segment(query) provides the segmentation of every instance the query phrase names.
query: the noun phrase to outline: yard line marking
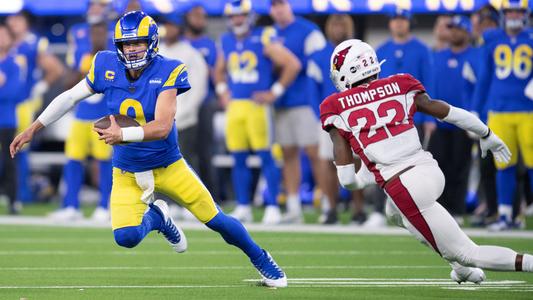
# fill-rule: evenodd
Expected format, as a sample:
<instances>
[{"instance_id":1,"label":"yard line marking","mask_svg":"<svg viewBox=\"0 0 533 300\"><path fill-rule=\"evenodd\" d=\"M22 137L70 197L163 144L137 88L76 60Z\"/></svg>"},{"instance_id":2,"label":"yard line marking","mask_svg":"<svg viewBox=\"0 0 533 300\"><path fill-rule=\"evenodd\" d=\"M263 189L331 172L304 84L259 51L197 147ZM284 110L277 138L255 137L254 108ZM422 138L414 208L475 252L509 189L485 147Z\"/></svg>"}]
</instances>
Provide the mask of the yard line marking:
<instances>
[{"instance_id":1,"label":"yard line marking","mask_svg":"<svg viewBox=\"0 0 533 300\"><path fill-rule=\"evenodd\" d=\"M138 255L170 255L175 256L175 253L171 251L130 251L126 250L120 251L91 251L69 250L8 250L6 251L0 251L0 255L16 256L33 255L120 255L122 256L129 255L133 256ZM364 255L410 255L414 256L427 255L434 255L434 253L430 251L357 251L358 250L350 251L282 251L271 250L270 253L278 255L296 256L301 255L309 256L316 255L325 255L329 256L333 255L337 256ZM243 255L240 251L199 250L188 252L184 255Z\"/></svg>"},{"instance_id":2,"label":"yard line marking","mask_svg":"<svg viewBox=\"0 0 533 300\"><path fill-rule=\"evenodd\" d=\"M351 235L359 235L410 236L409 232L403 228L391 227L375 229L371 229L355 226L339 225L325 226L318 224L300 224L266 226L261 224L246 224L246 228L253 232L278 232L301 233L328 234ZM0 216L0 224L9 225L23 225L40 226L36 229L42 231L44 226L52 227L73 228L95 228L110 229L110 224L100 224L85 220L70 222L58 222L45 217L27 216ZM499 238L510 238L533 239L533 231L529 230L519 231L489 232L485 229L475 229L467 228L463 231L469 236L474 237ZM199 230L208 231L207 227L203 224L199 222L193 222L181 221L180 226L186 230ZM11 232L20 231L20 228L1 228L0 232Z\"/></svg>"},{"instance_id":3,"label":"yard line marking","mask_svg":"<svg viewBox=\"0 0 533 300\"><path fill-rule=\"evenodd\" d=\"M250 269L250 266L169 266L139 267L109 266L87 266L83 267L0 267L0 271L81 271L93 270L95 271L104 270L152 270L233 270L231 269L237 270ZM283 266L284 269L365 269L446 269L450 267L446 266L430 266L426 265L412 266L400 266L396 265L390 266L383 265L355 266L345 266L347 265L331 266L326 265L324 266Z\"/></svg>"},{"instance_id":4,"label":"yard line marking","mask_svg":"<svg viewBox=\"0 0 533 300\"><path fill-rule=\"evenodd\" d=\"M153 286L148 285L144 286L136 285L102 285L100 286L96 285L62 286L0 286L0 289L127 289L131 288L138 289L148 288L155 289L166 289L189 288L241 288L246 285L239 285L164 285L160 286L152 285Z\"/></svg>"}]
</instances>

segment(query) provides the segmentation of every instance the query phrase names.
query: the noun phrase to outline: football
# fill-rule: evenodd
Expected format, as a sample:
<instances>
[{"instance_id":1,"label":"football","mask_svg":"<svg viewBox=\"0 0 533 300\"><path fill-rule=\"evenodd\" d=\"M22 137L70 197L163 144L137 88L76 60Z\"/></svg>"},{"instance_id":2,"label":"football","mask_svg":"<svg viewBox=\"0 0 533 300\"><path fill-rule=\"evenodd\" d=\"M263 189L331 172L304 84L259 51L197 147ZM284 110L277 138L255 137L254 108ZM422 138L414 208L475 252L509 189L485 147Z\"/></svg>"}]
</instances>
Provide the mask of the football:
<instances>
[{"instance_id":1,"label":"football","mask_svg":"<svg viewBox=\"0 0 533 300\"><path fill-rule=\"evenodd\" d=\"M136 127L141 125L134 119L128 116L117 114L113 115L117 123L121 128L130 127ZM110 115L108 115L101 118L94 122L94 126L95 128L104 129L108 128L110 125Z\"/></svg>"}]
</instances>

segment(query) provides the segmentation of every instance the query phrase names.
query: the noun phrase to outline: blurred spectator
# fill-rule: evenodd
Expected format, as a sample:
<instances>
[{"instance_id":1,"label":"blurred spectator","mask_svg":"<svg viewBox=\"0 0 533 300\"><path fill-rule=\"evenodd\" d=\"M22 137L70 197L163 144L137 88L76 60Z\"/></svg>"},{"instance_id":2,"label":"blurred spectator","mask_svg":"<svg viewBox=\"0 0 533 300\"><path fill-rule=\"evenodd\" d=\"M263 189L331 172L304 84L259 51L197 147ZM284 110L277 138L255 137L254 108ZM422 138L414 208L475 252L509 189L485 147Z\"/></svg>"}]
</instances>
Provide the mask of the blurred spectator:
<instances>
[{"instance_id":1,"label":"blurred spectator","mask_svg":"<svg viewBox=\"0 0 533 300\"><path fill-rule=\"evenodd\" d=\"M8 209L8 214L18 214L20 209L20 203L16 202L16 187L17 171L15 161L10 157L9 146L15 135L17 123L15 110L17 102L21 99L17 95L22 92L23 80L24 79L21 68L17 63L14 56L11 51L14 41L14 35L6 25L0 25L0 193L5 193L9 200Z\"/></svg>"},{"instance_id":2,"label":"blurred spectator","mask_svg":"<svg viewBox=\"0 0 533 300\"><path fill-rule=\"evenodd\" d=\"M348 39L354 38L354 23L351 16L342 14L344 15L330 15L326 22L325 31L328 41L324 49L317 51L310 56L307 69L307 75L311 78L315 85L318 102L318 104L313 107L318 108L319 103L336 91L332 81L330 79L330 58L335 46ZM319 127L319 157L320 171L317 175L318 184L324 195L322 199L322 214L319 222L326 224L334 224L338 222L337 207L339 185L333 160L333 144L328 134ZM353 207L354 210L352 220L360 224L366 220L366 216L363 211L363 197L362 190L351 192Z\"/></svg>"},{"instance_id":3,"label":"blurred spectator","mask_svg":"<svg viewBox=\"0 0 533 300\"><path fill-rule=\"evenodd\" d=\"M435 40L433 47L433 50L442 50L449 47L450 35L450 31L447 25L448 25L451 20L451 16L447 15L441 15L436 18L433 30L433 36Z\"/></svg>"},{"instance_id":4,"label":"blurred spectator","mask_svg":"<svg viewBox=\"0 0 533 300\"><path fill-rule=\"evenodd\" d=\"M313 128L319 128L319 122L311 106L311 97L307 88L310 79L306 75L307 62L310 56L316 51L323 49L326 44L326 40L318 27L313 23L302 18L295 16L289 3L285 0L271 0L270 13L283 44L299 59L302 69L293 83L275 103L276 113L276 140L282 148L283 156L283 178L287 196L287 212L284 222L302 222L302 216L301 201L299 193L301 180L300 149L304 150L310 161L315 180L318 178L317 173L319 168L318 153L318 136Z\"/></svg>"},{"instance_id":5,"label":"blurred spectator","mask_svg":"<svg viewBox=\"0 0 533 300\"><path fill-rule=\"evenodd\" d=\"M486 158L481 158L480 152L478 156L480 169L479 170L480 174L479 187L477 193L477 197L480 204L474 212L474 218L470 221L474 225L484 225L491 224L497 221L498 217L496 181L496 169L492 153L487 153ZM474 13L471 17L472 22L474 45L482 45L482 37L488 30L492 30L497 28L499 24L499 15L497 10L492 5L487 4ZM487 99L483 99L483 103L479 103L479 107L471 107L470 109L478 115L483 122L487 123L487 111L485 105ZM482 48L476 48L478 54L474 56L470 62L473 68L476 83L479 75L479 58L482 54Z\"/></svg>"},{"instance_id":6,"label":"blurred spectator","mask_svg":"<svg viewBox=\"0 0 533 300\"><path fill-rule=\"evenodd\" d=\"M521 225L514 222L512 215L512 207L517 189L517 169L518 157L522 157L524 164L528 169L530 185L533 181L533 116L533 93L531 57L533 42L528 25L529 19L529 9L525 1L505 1L502 5L501 15L504 28L488 31L483 34L483 45L479 64L480 68L477 85L475 90L473 107L479 110L483 106L488 112L488 123L490 128L507 144L513 155L510 162L506 164L496 162L497 172L496 180L497 186L499 222L491 225L488 229L495 230L502 230Z\"/></svg>"},{"instance_id":7,"label":"blurred spectator","mask_svg":"<svg viewBox=\"0 0 533 300\"><path fill-rule=\"evenodd\" d=\"M64 68L61 62L54 56L48 53L47 54L48 42L46 38L37 36L36 34L30 31L31 15L26 11L22 11L16 14L9 15L6 20L7 25L13 33L15 38L15 46L14 50L17 62L21 67L21 71L24 77L24 87L19 95L23 101L17 106L17 134L22 132L26 128L30 126L33 121L34 115L41 107L43 102L42 98L51 84L57 81L64 72ZM31 193L30 184L30 172L28 158L28 147L24 151L19 152L16 159L18 173L17 188L17 196L21 201L26 202L32 201L33 197ZM44 78L39 78L39 68L44 72Z\"/></svg>"},{"instance_id":8,"label":"blurred spectator","mask_svg":"<svg viewBox=\"0 0 533 300\"><path fill-rule=\"evenodd\" d=\"M184 34L183 38L188 41L196 49L201 53L208 67L209 74L207 94L200 106L198 118L198 135L196 140L198 155L198 172L200 177L206 186L214 195L218 195L219 189L214 183L216 181L214 177L214 168L212 164L212 159L215 151L213 121L214 115L219 106L215 100L214 85L213 80L214 70L217 54L217 50L214 41L206 35L207 19L206 11L202 5L194 4L185 12L184 29Z\"/></svg>"},{"instance_id":9,"label":"blurred spectator","mask_svg":"<svg viewBox=\"0 0 533 300\"><path fill-rule=\"evenodd\" d=\"M233 185L237 200L237 206L231 215L244 222L252 222L251 201L251 186L252 174L246 163L250 151L254 151L261 159L262 172L266 180L269 193L265 200L266 207L262 222L266 224L277 224L281 222L281 215L277 200L279 190L280 174L271 153L271 105L293 81L300 68L298 61L286 48L276 41L276 31L271 27L256 27L250 0L235 0L226 2L225 13L229 20L230 31L223 34L220 39L221 50L216 63L216 91L222 104L227 107L226 118L226 144L235 161L232 171ZM279 70L278 80L273 84L274 68Z\"/></svg>"},{"instance_id":10,"label":"blurred spectator","mask_svg":"<svg viewBox=\"0 0 533 300\"><path fill-rule=\"evenodd\" d=\"M444 122L437 122L437 128L430 139L429 150L437 161L445 177L447 184L438 200L461 225L462 218L466 211L465 203L468 179L470 169L472 142L466 131ZM432 98L441 99L456 107L468 109L470 105L471 92L474 85L463 77L465 63L477 52L470 47L472 27L468 17L457 15L452 17L448 26L450 30L450 48L435 52L433 72L434 72L435 84ZM472 87L467 88L468 84Z\"/></svg>"},{"instance_id":11,"label":"blurred spectator","mask_svg":"<svg viewBox=\"0 0 533 300\"><path fill-rule=\"evenodd\" d=\"M93 131L93 122L108 114L107 101L103 95L98 94L90 97L79 103L75 109L75 117L71 125L65 144L65 155L68 159L63 170L63 179L65 183L66 189L60 209L50 214L49 217L56 220L65 221L75 220L83 218L80 208L80 200L79 196L84 180L85 171L84 165L91 156L97 164L98 185L100 193L100 200L96 209L93 213L91 219L97 222L106 222L110 220L110 216L108 208L112 182L112 166L111 159L112 147L99 140L97 133ZM109 32L113 30L114 26L110 27L107 22L109 13L111 9L109 0L90 0L86 18L87 22L74 25L70 28L68 37L69 57L67 61L72 73L68 77L67 89L81 81L89 71L96 53L107 49L112 43Z\"/></svg>"},{"instance_id":12,"label":"blurred spectator","mask_svg":"<svg viewBox=\"0 0 533 300\"><path fill-rule=\"evenodd\" d=\"M199 170L199 149L200 143L198 143L198 118L200 105L204 100L207 93L208 85L208 69L202 55L186 41L181 39L183 32L183 18L175 13L173 13L165 18L164 22L165 34L159 49L161 55L181 60L187 66L188 78L191 88L187 93L177 97L178 103L175 120L178 131L180 151L194 170Z\"/></svg>"}]
</instances>

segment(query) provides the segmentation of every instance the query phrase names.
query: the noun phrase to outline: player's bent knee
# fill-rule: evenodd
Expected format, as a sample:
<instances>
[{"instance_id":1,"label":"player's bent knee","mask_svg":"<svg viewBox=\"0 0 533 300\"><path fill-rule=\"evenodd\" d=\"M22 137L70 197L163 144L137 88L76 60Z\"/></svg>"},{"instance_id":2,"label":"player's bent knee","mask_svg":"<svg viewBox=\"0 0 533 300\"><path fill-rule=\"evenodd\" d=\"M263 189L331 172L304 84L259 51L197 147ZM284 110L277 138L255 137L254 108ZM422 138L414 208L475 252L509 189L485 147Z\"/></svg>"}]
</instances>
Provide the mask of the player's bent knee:
<instances>
[{"instance_id":1,"label":"player's bent knee","mask_svg":"<svg viewBox=\"0 0 533 300\"><path fill-rule=\"evenodd\" d=\"M142 238L137 229L136 226L132 226L128 227L125 227L117 229L114 230L114 236L116 243L120 246L128 248L132 248L139 244L142 239Z\"/></svg>"}]
</instances>

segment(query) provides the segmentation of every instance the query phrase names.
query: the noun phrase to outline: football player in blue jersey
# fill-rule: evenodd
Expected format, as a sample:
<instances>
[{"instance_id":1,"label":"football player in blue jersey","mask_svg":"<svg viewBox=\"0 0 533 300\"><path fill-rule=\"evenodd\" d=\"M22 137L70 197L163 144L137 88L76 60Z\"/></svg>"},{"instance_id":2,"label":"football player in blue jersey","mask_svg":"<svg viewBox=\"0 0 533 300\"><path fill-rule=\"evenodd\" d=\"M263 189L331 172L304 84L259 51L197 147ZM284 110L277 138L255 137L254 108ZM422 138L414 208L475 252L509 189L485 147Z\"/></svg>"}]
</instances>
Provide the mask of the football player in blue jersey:
<instances>
[{"instance_id":1,"label":"football player in blue jersey","mask_svg":"<svg viewBox=\"0 0 533 300\"><path fill-rule=\"evenodd\" d=\"M110 201L111 221L115 239L118 245L129 248L137 246L150 231L157 230L162 233L176 252L184 252L188 246L184 234L169 215L168 205L162 200L154 200L154 192L165 194L188 209L209 228L220 233L226 242L240 248L250 259L263 278L263 284L273 287L283 287L287 285L286 276L269 254L255 243L240 222L220 211L206 188L186 163L179 150L174 119L177 104L176 96L185 92L191 88L187 79L187 68L182 62L158 55L158 26L151 17L140 11L134 11L125 14L116 24L114 39L117 52L101 51L96 54L86 78L69 90L56 97L52 102L30 127L15 138L10 146L11 156L15 155L25 143L29 142L37 131L57 120L80 101L96 93L105 94L109 111L113 114L127 115L135 119L141 126L121 128L110 115L111 125L106 129L94 129L101 134L100 139L113 146L113 184Z\"/></svg>"},{"instance_id":2,"label":"football player in blue jersey","mask_svg":"<svg viewBox=\"0 0 533 300\"><path fill-rule=\"evenodd\" d=\"M277 224L281 222L281 214L277 202L280 180L280 174L271 153L271 104L281 97L285 90L293 81L301 67L295 56L279 43L275 41L276 31L271 27L254 27L254 18L250 0L228 1L225 7L225 14L229 19L231 30L221 36L221 47L215 70L216 90L223 104L227 105L226 126L226 144L235 161L232 173L233 185L238 205L232 214L235 218L248 222L252 221L251 202L251 185L252 173L245 163L251 150L261 158L262 172L266 180L269 193L265 200L266 208L262 223L269 224ZM273 82L275 68L279 69L278 81Z\"/></svg>"},{"instance_id":3,"label":"football player in blue jersey","mask_svg":"<svg viewBox=\"0 0 533 300\"><path fill-rule=\"evenodd\" d=\"M30 30L31 16L27 11L22 11L18 13L10 15L6 18L6 23L14 34L15 38L15 46L14 50L17 63L21 67L23 75L25 79L25 86L20 94L21 100L17 107L17 134L30 126L35 114L42 106L42 97L48 89L49 85L57 81L64 72L64 68L61 62L53 55L47 52L48 45L48 41L45 37L41 37L34 33ZM30 172L28 158L28 152L26 148L16 159L18 173L17 184L17 196L21 201L26 202L33 200L30 187ZM39 78L39 69L43 71L44 76Z\"/></svg>"},{"instance_id":4,"label":"football player in blue jersey","mask_svg":"<svg viewBox=\"0 0 533 300\"><path fill-rule=\"evenodd\" d=\"M5 193L9 200L8 211L9 214L16 214L15 202L16 198L16 175L17 171L13 160L9 158L8 150L10 141L15 136L17 121L15 112L17 103L21 98L16 96L22 92L20 88L22 87L24 78L21 73L21 69L15 61L15 57L11 52L14 41L13 34L6 25L0 24L0 189L1 193Z\"/></svg>"},{"instance_id":5,"label":"football player in blue jersey","mask_svg":"<svg viewBox=\"0 0 533 300\"><path fill-rule=\"evenodd\" d=\"M302 181L301 160L301 149L305 152L311 163L311 169L313 173L313 178L318 179L319 162L318 155L318 136L315 131L308 128L317 128L319 123L312 109L312 97L309 93L308 87L310 80L306 75L307 62L313 53L324 48L326 44L326 39L317 25L303 18L294 15L290 3L286 0L271 0L270 15L275 23L276 30L285 47L291 51L298 59L303 68L292 84L280 98L275 102L276 114L276 142L280 144L283 154L283 176L287 197L287 213L284 217L284 222L291 223L298 223L303 221L300 196L300 186Z\"/></svg>"},{"instance_id":6,"label":"football player in blue jersey","mask_svg":"<svg viewBox=\"0 0 533 300\"><path fill-rule=\"evenodd\" d=\"M529 17L529 7L527 1L522 0L518 1L502 1L501 16L503 28L487 31L483 36L483 42L478 82L474 91L473 107L479 110L483 105L488 112L488 124L492 129L509 147L513 155L511 160L507 163L495 162L498 171L496 176L500 221L488 227L492 230L501 230L511 228L518 224L513 222L512 215L512 206L517 187L516 172L519 152L528 171L531 183L533 183L533 122L533 77L532 73L533 65L533 33L528 25Z\"/></svg>"},{"instance_id":7,"label":"football player in blue jersey","mask_svg":"<svg viewBox=\"0 0 533 300\"><path fill-rule=\"evenodd\" d=\"M105 222L109 220L108 206L111 189L112 172L111 157L111 147L98 139L98 134L92 131L92 122L108 114L106 100L100 95L95 95L79 103L75 110L75 117L71 125L69 133L65 142L65 154L68 160L64 167L63 178L65 182L66 189L61 208L49 215L53 219L62 221L79 219L83 217L79 209L80 205L79 194L85 175L83 163L90 155L98 164L98 184L101 197L97 207L93 213L91 219L97 222ZM89 71L93 57L97 52L114 47L112 39L112 35L108 34L110 27L107 22L110 9L111 0L90 0L86 18L87 22L74 25L69 31L68 37L69 45L67 63L73 71L69 86L72 86Z\"/></svg>"}]
</instances>

